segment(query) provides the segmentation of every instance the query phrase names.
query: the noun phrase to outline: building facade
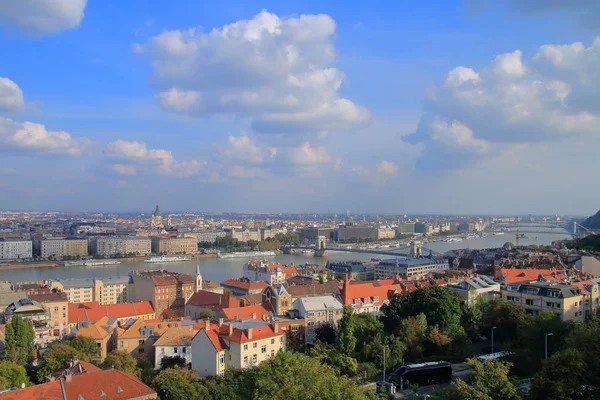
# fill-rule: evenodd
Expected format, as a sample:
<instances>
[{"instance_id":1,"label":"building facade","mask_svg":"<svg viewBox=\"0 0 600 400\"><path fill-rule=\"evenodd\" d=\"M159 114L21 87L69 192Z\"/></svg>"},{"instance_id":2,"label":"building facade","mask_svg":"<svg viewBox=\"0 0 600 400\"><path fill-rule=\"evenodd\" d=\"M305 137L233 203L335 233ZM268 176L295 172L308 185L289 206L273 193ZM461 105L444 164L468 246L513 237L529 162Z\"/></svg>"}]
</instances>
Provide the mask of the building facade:
<instances>
[{"instance_id":1,"label":"building facade","mask_svg":"<svg viewBox=\"0 0 600 400\"><path fill-rule=\"evenodd\" d=\"M187 300L194 294L195 279L190 275L171 272L163 270L152 270L150 271L136 271L131 273L132 281L132 296L135 301L150 301L154 304L156 313L159 317L166 309L177 311L183 314Z\"/></svg>"},{"instance_id":2,"label":"building facade","mask_svg":"<svg viewBox=\"0 0 600 400\"><path fill-rule=\"evenodd\" d=\"M33 246L31 240L20 240L0 239L0 260L25 259L32 258L33 254Z\"/></svg>"},{"instance_id":3,"label":"building facade","mask_svg":"<svg viewBox=\"0 0 600 400\"><path fill-rule=\"evenodd\" d=\"M417 258L413 259L405 259L401 260L397 259L388 260L384 260L375 265L375 279L384 279L399 275L405 278L417 278L433 272L442 272L448 270L449 268L447 261L443 261L437 262L429 258Z\"/></svg>"},{"instance_id":4,"label":"building facade","mask_svg":"<svg viewBox=\"0 0 600 400\"><path fill-rule=\"evenodd\" d=\"M193 254L198 252L198 239L191 237L154 237L151 239L152 247L152 252L156 254Z\"/></svg>"},{"instance_id":5,"label":"building facade","mask_svg":"<svg viewBox=\"0 0 600 400\"><path fill-rule=\"evenodd\" d=\"M32 300L42 305L43 308L47 311L49 318L49 335L53 337L60 338L69 333L69 318L68 299L66 293L60 292L45 291L40 293L31 293L27 296Z\"/></svg>"},{"instance_id":6,"label":"building facade","mask_svg":"<svg viewBox=\"0 0 600 400\"><path fill-rule=\"evenodd\" d=\"M153 345L155 349L154 353L155 355L154 361L155 369L160 369L162 359L168 357L174 357L178 356L185 359L185 364L191 367L192 359L191 343L193 338L196 333L191 325L168 328Z\"/></svg>"},{"instance_id":7,"label":"building facade","mask_svg":"<svg viewBox=\"0 0 600 400\"><path fill-rule=\"evenodd\" d=\"M303 297L299 298L293 303L294 309L298 310L299 316L305 320L305 339L307 344L313 344L316 338L316 331L320 326L327 325L336 327L338 322L343 317L343 304L333 296L317 296L313 297Z\"/></svg>"},{"instance_id":8,"label":"building facade","mask_svg":"<svg viewBox=\"0 0 600 400\"><path fill-rule=\"evenodd\" d=\"M53 289L57 289L66 293L70 303L95 302L102 304L109 304L126 303L132 300L131 291L131 277L127 276L121 277L90 278L78 279L69 279L48 281L49 286Z\"/></svg>"},{"instance_id":9,"label":"building facade","mask_svg":"<svg viewBox=\"0 0 600 400\"><path fill-rule=\"evenodd\" d=\"M134 236L128 237L114 237L103 237L93 238L90 242L91 251L95 254L106 257L109 257L119 255L133 254L143 256L151 254L151 239L148 237L138 237Z\"/></svg>"}]
</instances>

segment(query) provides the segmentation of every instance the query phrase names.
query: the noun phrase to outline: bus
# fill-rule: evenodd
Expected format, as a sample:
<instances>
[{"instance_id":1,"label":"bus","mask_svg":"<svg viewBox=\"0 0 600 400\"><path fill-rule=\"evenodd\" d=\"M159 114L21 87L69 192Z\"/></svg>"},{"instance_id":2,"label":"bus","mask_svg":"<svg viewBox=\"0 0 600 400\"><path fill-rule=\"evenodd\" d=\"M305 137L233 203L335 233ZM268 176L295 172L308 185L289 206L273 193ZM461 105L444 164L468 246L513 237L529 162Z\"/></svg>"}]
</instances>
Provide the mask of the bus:
<instances>
[{"instance_id":1,"label":"bus","mask_svg":"<svg viewBox=\"0 0 600 400\"><path fill-rule=\"evenodd\" d=\"M452 378L452 372L451 363L444 361L436 361L417 364L405 365L398 368L393 374L391 378L392 381L400 386L400 390L407 389L414 384L421 386L425 386L435 384L441 384L450 382Z\"/></svg>"},{"instance_id":2,"label":"bus","mask_svg":"<svg viewBox=\"0 0 600 400\"><path fill-rule=\"evenodd\" d=\"M487 360L496 360L504 358L514 354L513 352L507 351L500 351L502 352L497 352L479 356L479 357L476 358L483 364Z\"/></svg>"}]
</instances>

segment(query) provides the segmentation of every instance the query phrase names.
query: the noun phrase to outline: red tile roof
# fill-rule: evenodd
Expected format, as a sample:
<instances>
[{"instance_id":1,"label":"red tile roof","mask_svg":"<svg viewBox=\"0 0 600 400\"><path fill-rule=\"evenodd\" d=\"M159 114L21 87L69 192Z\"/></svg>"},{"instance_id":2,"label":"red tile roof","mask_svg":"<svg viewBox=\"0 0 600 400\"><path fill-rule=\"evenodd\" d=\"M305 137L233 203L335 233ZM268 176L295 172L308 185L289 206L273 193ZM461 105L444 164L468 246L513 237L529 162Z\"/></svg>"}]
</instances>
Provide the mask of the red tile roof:
<instances>
[{"instance_id":1,"label":"red tile roof","mask_svg":"<svg viewBox=\"0 0 600 400\"><path fill-rule=\"evenodd\" d=\"M269 285L265 282L261 281L255 282L250 282L245 280L239 279L229 279L221 283L221 286L225 287L226 286L234 287L247 290L252 289L263 289Z\"/></svg>"},{"instance_id":2,"label":"red tile roof","mask_svg":"<svg viewBox=\"0 0 600 400\"><path fill-rule=\"evenodd\" d=\"M204 331L211 342L217 351L221 351L227 349L228 347L227 345L222 338L218 335L216 331L212 330L204 330Z\"/></svg>"},{"instance_id":3,"label":"red tile roof","mask_svg":"<svg viewBox=\"0 0 600 400\"><path fill-rule=\"evenodd\" d=\"M75 399L82 398L86 400L106 400L153 399L157 397L156 392L131 375L115 369L108 370L90 371L84 374L73 376L69 382L58 380L22 389L0 394L0 400L36 400L40 399L51 400Z\"/></svg>"},{"instance_id":4,"label":"red tile roof","mask_svg":"<svg viewBox=\"0 0 600 400\"><path fill-rule=\"evenodd\" d=\"M261 305L250 305L250 306L234 308L227 308L221 309L227 319L240 319L253 318L254 313L254 319L265 320L269 315L269 311Z\"/></svg>"},{"instance_id":5,"label":"red tile roof","mask_svg":"<svg viewBox=\"0 0 600 400\"><path fill-rule=\"evenodd\" d=\"M69 303L69 323L74 323L86 321L96 321L105 316L118 319L135 317L139 315L146 315L154 313L154 309L151 302L147 301L141 301L139 302L114 304L106 305L99 305L96 303L88 303L84 304L80 303L73 304Z\"/></svg>"},{"instance_id":6,"label":"red tile roof","mask_svg":"<svg viewBox=\"0 0 600 400\"><path fill-rule=\"evenodd\" d=\"M187 304L202 307L210 308L214 310L220 310L224 308L239 307L241 305L239 300L230 295L217 293L201 290L193 294L188 301Z\"/></svg>"},{"instance_id":7,"label":"red tile roof","mask_svg":"<svg viewBox=\"0 0 600 400\"><path fill-rule=\"evenodd\" d=\"M521 281L530 281L537 280L538 276L540 275L547 278L552 278L553 273L560 275L561 271L552 272L552 270L544 269L512 269L502 268L500 272L504 281L508 284Z\"/></svg>"},{"instance_id":8,"label":"red tile roof","mask_svg":"<svg viewBox=\"0 0 600 400\"><path fill-rule=\"evenodd\" d=\"M252 339L248 339L248 330L242 329L234 328L232 333L233 334L229 335L229 325L225 324L220 327L218 332L219 336L226 340L241 343L263 339L271 337L280 336L285 334L285 331L280 329L276 332L272 326L268 325L257 327L252 328Z\"/></svg>"},{"instance_id":9,"label":"red tile roof","mask_svg":"<svg viewBox=\"0 0 600 400\"><path fill-rule=\"evenodd\" d=\"M350 281L346 280L343 285L339 288L340 292L340 296L345 304L356 304L357 298L361 305L366 304L382 305L385 300L389 300L394 293L401 293L403 290L399 282L392 279L383 280L364 282ZM365 299L369 299L366 303Z\"/></svg>"}]
</instances>

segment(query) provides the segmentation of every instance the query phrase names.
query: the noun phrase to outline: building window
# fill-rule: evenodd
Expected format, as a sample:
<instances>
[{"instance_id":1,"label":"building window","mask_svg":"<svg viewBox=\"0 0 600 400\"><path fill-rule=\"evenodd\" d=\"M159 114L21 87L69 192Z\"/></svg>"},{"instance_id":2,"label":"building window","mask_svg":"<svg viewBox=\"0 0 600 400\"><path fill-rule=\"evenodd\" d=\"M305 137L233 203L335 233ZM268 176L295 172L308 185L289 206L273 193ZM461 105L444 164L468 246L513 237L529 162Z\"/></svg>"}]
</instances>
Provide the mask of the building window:
<instances>
[{"instance_id":1,"label":"building window","mask_svg":"<svg viewBox=\"0 0 600 400\"><path fill-rule=\"evenodd\" d=\"M248 365L248 358L246 355L244 358L244 365Z\"/></svg>"},{"instance_id":2,"label":"building window","mask_svg":"<svg viewBox=\"0 0 600 400\"><path fill-rule=\"evenodd\" d=\"M224 364L225 360L225 359L224 355L221 355L220 358L220 363L223 364Z\"/></svg>"},{"instance_id":3,"label":"building window","mask_svg":"<svg viewBox=\"0 0 600 400\"><path fill-rule=\"evenodd\" d=\"M253 344L253 348L257 348L257 344L255 341Z\"/></svg>"},{"instance_id":4,"label":"building window","mask_svg":"<svg viewBox=\"0 0 600 400\"><path fill-rule=\"evenodd\" d=\"M275 339L273 337L271 340L271 344L274 344L275 343Z\"/></svg>"},{"instance_id":5,"label":"building window","mask_svg":"<svg viewBox=\"0 0 600 400\"><path fill-rule=\"evenodd\" d=\"M257 363L257 356L255 353L252 357L252 361L254 365L255 364Z\"/></svg>"},{"instance_id":6,"label":"building window","mask_svg":"<svg viewBox=\"0 0 600 400\"><path fill-rule=\"evenodd\" d=\"M530 299L526 299L526 305L528 305L533 306L534 304L534 300Z\"/></svg>"},{"instance_id":7,"label":"building window","mask_svg":"<svg viewBox=\"0 0 600 400\"><path fill-rule=\"evenodd\" d=\"M248 350L248 345L246 344L243 346L244 350Z\"/></svg>"},{"instance_id":8,"label":"building window","mask_svg":"<svg viewBox=\"0 0 600 400\"><path fill-rule=\"evenodd\" d=\"M271 350L271 357L274 357L275 355L275 350Z\"/></svg>"},{"instance_id":9,"label":"building window","mask_svg":"<svg viewBox=\"0 0 600 400\"><path fill-rule=\"evenodd\" d=\"M183 353L186 353L186 347L183 347L182 350Z\"/></svg>"},{"instance_id":10,"label":"building window","mask_svg":"<svg viewBox=\"0 0 600 400\"><path fill-rule=\"evenodd\" d=\"M177 352L177 347L174 347L174 353L177 354L178 350Z\"/></svg>"},{"instance_id":11,"label":"building window","mask_svg":"<svg viewBox=\"0 0 600 400\"><path fill-rule=\"evenodd\" d=\"M143 339L138 341L138 345L144 345L144 340Z\"/></svg>"},{"instance_id":12,"label":"building window","mask_svg":"<svg viewBox=\"0 0 600 400\"><path fill-rule=\"evenodd\" d=\"M267 346L265 345L264 344L261 348L261 353L263 354L267 352Z\"/></svg>"}]
</instances>

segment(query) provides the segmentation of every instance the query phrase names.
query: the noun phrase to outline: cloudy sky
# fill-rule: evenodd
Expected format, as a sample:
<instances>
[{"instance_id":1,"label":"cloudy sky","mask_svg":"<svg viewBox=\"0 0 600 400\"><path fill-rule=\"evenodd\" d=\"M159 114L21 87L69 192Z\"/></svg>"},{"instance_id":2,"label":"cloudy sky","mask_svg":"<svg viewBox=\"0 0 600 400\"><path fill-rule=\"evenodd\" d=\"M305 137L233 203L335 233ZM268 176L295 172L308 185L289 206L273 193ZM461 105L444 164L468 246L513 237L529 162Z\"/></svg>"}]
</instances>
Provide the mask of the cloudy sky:
<instances>
[{"instance_id":1,"label":"cloudy sky","mask_svg":"<svg viewBox=\"0 0 600 400\"><path fill-rule=\"evenodd\" d=\"M542 213L591 214L600 207L600 3L595 0L475 0L351 2L342 6L332 1L234 1L224 2L119 0L0 0L0 210L149 211L157 204L169 211L250 211L412 213Z\"/></svg>"}]
</instances>

